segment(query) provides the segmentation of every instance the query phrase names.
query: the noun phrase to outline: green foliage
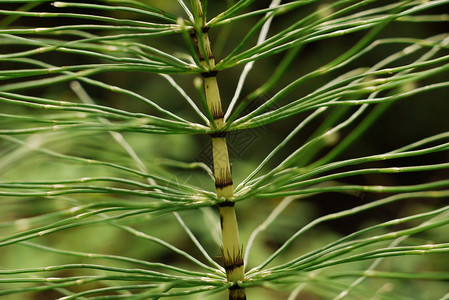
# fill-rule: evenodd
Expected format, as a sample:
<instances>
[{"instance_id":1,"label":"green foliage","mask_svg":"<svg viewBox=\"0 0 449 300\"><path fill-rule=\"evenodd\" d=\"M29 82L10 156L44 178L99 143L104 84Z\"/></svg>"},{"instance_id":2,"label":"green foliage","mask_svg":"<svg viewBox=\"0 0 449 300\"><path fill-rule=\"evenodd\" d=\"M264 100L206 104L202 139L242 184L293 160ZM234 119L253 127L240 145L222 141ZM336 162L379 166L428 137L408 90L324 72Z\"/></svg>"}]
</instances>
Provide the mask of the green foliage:
<instances>
[{"instance_id":1,"label":"green foliage","mask_svg":"<svg viewBox=\"0 0 449 300\"><path fill-rule=\"evenodd\" d=\"M449 34L440 29L448 24L448 1L303 0L291 1L202 1L207 28L199 28L201 21L193 1L110 0L65 2L41 0L0 0L0 108L0 295L6 299L156 299L168 297L222 299L230 284L220 261L220 222L214 207L219 202L214 191L207 137L213 130L213 121L205 103L200 74L211 70L200 62L195 43L206 30L211 37L223 100L232 157L236 207L244 243L246 273L245 286L250 299L447 299L449 198L449 136L447 95L449 90Z\"/></svg>"}]
</instances>

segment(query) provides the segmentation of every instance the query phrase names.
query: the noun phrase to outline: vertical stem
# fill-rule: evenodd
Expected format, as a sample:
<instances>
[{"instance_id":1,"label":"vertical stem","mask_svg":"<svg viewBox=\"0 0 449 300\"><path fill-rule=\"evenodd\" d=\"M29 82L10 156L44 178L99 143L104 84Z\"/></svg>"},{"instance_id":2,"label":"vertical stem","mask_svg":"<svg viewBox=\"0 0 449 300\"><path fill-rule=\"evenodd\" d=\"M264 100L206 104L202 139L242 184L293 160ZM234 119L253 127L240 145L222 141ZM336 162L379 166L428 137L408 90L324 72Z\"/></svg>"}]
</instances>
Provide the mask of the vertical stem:
<instances>
[{"instance_id":1,"label":"vertical stem","mask_svg":"<svg viewBox=\"0 0 449 300\"><path fill-rule=\"evenodd\" d=\"M207 105L214 120L214 124L209 125L216 131L211 135L213 154L214 174L217 197L225 200L219 204L220 217L223 243L222 250L224 258L224 265L228 281L235 283L229 290L229 300L241 300L246 299L245 289L238 286L238 282L244 280L244 266L242 252L242 246L240 242L238 227L234 204L231 200L233 196L233 184L230 166L228 150L226 139L226 132L222 130L225 124L217 79L217 71L214 70L215 66L215 62L207 32L208 28L205 26L201 4L200 0L196 0L192 2L196 20L201 23L197 24L196 32L197 31L199 54L200 60L208 71L201 74L203 78Z\"/></svg>"}]
</instances>

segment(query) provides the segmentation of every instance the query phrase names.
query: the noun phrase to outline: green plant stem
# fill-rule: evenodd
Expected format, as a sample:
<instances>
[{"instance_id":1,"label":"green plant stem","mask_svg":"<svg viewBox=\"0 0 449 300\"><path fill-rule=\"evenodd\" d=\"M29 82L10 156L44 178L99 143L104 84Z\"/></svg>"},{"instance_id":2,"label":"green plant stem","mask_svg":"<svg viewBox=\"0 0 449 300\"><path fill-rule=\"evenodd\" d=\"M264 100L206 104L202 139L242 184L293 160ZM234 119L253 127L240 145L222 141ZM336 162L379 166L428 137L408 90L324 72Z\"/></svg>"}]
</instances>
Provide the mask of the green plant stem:
<instances>
[{"instance_id":1,"label":"green plant stem","mask_svg":"<svg viewBox=\"0 0 449 300\"><path fill-rule=\"evenodd\" d=\"M229 290L229 300L241 300L246 299L246 293L244 288L239 287L238 282L244 280L244 265L237 221L234 204L231 200L233 196L233 182L230 167L229 157L226 139L226 132L222 130L225 125L224 117L216 75L215 66L215 62L210 43L205 25L205 19L203 15L202 6L200 1L192 1L198 39L199 56L201 62L208 72L202 73L207 106L213 118L211 127L215 132L211 134L213 154L214 174L217 197L224 200L218 204L220 213L221 226L222 232L224 264L228 282L234 283Z\"/></svg>"}]
</instances>

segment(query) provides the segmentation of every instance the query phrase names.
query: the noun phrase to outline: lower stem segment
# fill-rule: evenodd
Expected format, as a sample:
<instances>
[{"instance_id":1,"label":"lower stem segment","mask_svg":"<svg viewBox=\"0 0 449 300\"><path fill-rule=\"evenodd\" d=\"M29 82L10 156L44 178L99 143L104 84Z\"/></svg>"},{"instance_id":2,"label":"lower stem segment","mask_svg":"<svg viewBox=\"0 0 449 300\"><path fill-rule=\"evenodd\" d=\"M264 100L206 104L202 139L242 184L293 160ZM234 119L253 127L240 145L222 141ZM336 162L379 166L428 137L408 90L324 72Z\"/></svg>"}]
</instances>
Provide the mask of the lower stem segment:
<instances>
[{"instance_id":1,"label":"lower stem segment","mask_svg":"<svg viewBox=\"0 0 449 300\"><path fill-rule=\"evenodd\" d=\"M242 254L242 246L240 242L237 219L234 204L230 199L233 195L233 183L230 168L228 151L225 137L213 137L212 140L213 149L214 169L215 182L217 197L226 200L219 204L220 218L221 224L223 245L222 249L224 260L224 265L228 281L235 283L244 279L244 264ZM235 284L229 291L229 300L242 300L246 298L244 289Z\"/></svg>"},{"instance_id":2,"label":"lower stem segment","mask_svg":"<svg viewBox=\"0 0 449 300\"><path fill-rule=\"evenodd\" d=\"M208 104L213 117L214 117L217 134L212 136L213 161L215 182L217 197L224 200L219 205L223 244L222 249L224 260L224 265L226 272L228 282L233 282L234 284L229 290L229 300L246 300L245 289L238 286L238 282L244 280L244 264L242 254L242 246L240 242L238 227L234 204L231 200L233 196L233 184L230 166L229 157L225 134L219 130L224 126L223 116L216 77L212 76L205 78L205 87Z\"/></svg>"},{"instance_id":3,"label":"lower stem segment","mask_svg":"<svg viewBox=\"0 0 449 300\"><path fill-rule=\"evenodd\" d=\"M227 280L230 282L237 282L244 279L244 265L242 253L242 247L240 244L237 220L233 202L224 202L219 208L220 212L221 226L222 230L224 265L227 276ZM229 289L229 300L241 300L246 299L245 289L235 285Z\"/></svg>"}]
</instances>

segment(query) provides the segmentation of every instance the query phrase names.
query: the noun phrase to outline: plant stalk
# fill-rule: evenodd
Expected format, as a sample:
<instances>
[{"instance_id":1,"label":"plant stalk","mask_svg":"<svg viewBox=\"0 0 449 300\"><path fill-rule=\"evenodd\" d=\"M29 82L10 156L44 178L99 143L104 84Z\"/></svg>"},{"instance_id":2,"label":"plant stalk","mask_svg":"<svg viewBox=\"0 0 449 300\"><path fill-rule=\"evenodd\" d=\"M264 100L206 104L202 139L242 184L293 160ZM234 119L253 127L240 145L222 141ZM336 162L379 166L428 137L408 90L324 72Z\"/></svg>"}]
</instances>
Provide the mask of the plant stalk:
<instances>
[{"instance_id":1,"label":"plant stalk","mask_svg":"<svg viewBox=\"0 0 449 300\"><path fill-rule=\"evenodd\" d=\"M215 183L217 197L225 200L219 204L219 208L223 242L222 249L224 260L224 269L225 267L228 282L235 283L229 289L229 300L241 300L246 299L245 289L239 286L238 282L244 280L244 268L242 244L240 242L238 226L234 204L231 200L233 196L233 183L230 166L228 150L226 139L226 131L222 130L225 124L217 78L217 72L214 70L215 62L207 32L204 22L203 13L200 1L195 1L196 6L194 7L197 19L202 22L197 29L198 44L199 52L199 58L202 63L209 71L201 74L203 78L207 105L214 120L210 125L214 132L211 136L212 142L213 160Z\"/></svg>"},{"instance_id":2,"label":"plant stalk","mask_svg":"<svg viewBox=\"0 0 449 300\"><path fill-rule=\"evenodd\" d=\"M230 201L233 196L233 184L230 167L228 151L225 134L219 131L224 125L223 115L220 102L219 109L216 114L211 110L213 116L217 127L217 134L212 134L212 144L215 184L217 197L225 200L219 204L219 208L223 243L222 250L224 258L224 265L226 272L228 281L236 283L244 279L244 268L242 252L242 246L240 242L237 219L236 216L234 202ZM218 88L214 93L214 86L217 87L216 76L203 78L208 102L212 100L220 101ZM230 300L237 300L246 299L245 290L235 285L230 288L229 297Z\"/></svg>"}]
</instances>

